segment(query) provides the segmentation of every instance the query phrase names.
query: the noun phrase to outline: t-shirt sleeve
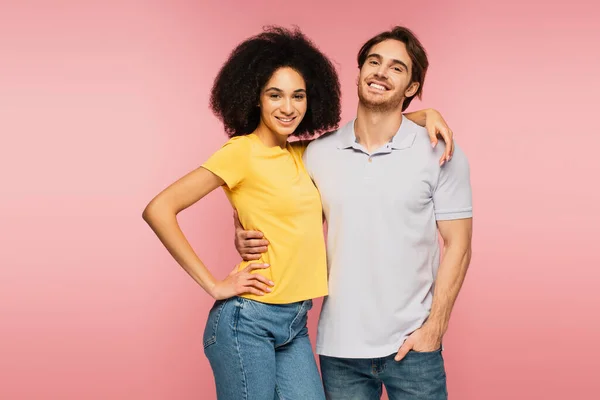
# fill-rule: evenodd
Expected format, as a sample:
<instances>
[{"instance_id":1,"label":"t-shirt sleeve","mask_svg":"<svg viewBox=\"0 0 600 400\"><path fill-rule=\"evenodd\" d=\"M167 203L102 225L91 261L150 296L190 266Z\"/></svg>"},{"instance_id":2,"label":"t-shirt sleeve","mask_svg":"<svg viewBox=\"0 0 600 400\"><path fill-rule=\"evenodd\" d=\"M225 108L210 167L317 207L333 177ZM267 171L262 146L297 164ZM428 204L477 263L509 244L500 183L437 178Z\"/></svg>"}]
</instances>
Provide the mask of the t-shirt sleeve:
<instances>
[{"instance_id":1,"label":"t-shirt sleeve","mask_svg":"<svg viewBox=\"0 0 600 400\"><path fill-rule=\"evenodd\" d=\"M232 138L227 142L204 163L202 167L210 171L221 178L225 183L229 189L233 189L241 183L242 183L246 175L248 167L247 164L250 157L250 141L244 136Z\"/></svg>"},{"instance_id":2,"label":"t-shirt sleeve","mask_svg":"<svg viewBox=\"0 0 600 400\"><path fill-rule=\"evenodd\" d=\"M472 218L472 193L470 181L470 170L468 161L465 155L459 147L455 146L455 150L452 160L444 164L441 168L436 187L433 196L433 200L436 220L451 220L468 218Z\"/></svg>"}]
</instances>

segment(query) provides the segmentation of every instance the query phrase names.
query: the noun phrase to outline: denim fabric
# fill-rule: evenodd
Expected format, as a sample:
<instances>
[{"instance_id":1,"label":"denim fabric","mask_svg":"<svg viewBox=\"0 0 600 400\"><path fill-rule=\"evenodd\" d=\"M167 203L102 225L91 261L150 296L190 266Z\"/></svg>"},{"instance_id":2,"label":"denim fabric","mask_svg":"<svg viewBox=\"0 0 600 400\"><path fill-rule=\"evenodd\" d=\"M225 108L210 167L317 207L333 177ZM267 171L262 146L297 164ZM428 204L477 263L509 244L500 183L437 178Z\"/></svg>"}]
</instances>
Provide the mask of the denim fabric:
<instances>
[{"instance_id":1,"label":"denim fabric","mask_svg":"<svg viewBox=\"0 0 600 400\"><path fill-rule=\"evenodd\" d=\"M354 359L320 356L321 371L327 400L371 400L380 399L382 394L382 385L384 385L390 400L447 400L446 376L441 349L433 352L421 352L410 351L403 360L397 363L394 359L395 354L383 358L367 359Z\"/></svg>"},{"instance_id":2,"label":"denim fabric","mask_svg":"<svg viewBox=\"0 0 600 400\"><path fill-rule=\"evenodd\" d=\"M204 350L212 368L216 382L217 396L218 400L271 400L275 399L296 400L325 400L324 392L308 336L307 323L307 312L312 306L311 300L287 304L268 304L238 297L216 302L209 314L204 334Z\"/></svg>"}]
</instances>

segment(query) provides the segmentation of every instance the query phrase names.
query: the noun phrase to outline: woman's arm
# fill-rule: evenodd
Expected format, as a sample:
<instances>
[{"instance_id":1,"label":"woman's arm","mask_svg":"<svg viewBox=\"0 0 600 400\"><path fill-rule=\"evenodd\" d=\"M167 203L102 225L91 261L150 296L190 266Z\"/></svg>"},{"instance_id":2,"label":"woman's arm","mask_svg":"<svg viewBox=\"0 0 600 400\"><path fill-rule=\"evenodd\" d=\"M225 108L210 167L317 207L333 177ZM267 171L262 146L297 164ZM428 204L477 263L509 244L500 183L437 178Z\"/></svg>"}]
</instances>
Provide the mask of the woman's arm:
<instances>
[{"instance_id":1,"label":"woman's arm","mask_svg":"<svg viewBox=\"0 0 600 400\"><path fill-rule=\"evenodd\" d=\"M177 221L177 214L197 202L209 193L225 183L221 178L201 166L180 179L161 192L148 204L143 213L143 218L149 225L172 256L187 273L209 294L216 299L222 299L245 293L260 295L270 291L271 282L261 275L250 273L256 269L268 268L267 264L253 264L238 273L235 269L223 282L215 279L194 251L182 231Z\"/></svg>"},{"instance_id":2,"label":"woman's arm","mask_svg":"<svg viewBox=\"0 0 600 400\"><path fill-rule=\"evenodd\" d=\"M426 109L403 114L404 116L422 127L426 127L433 147L437 146L437 138L439 134L446 144L445 152L440 160L440 165L441 165L450 160L454 152L453 133L440 113L433 109Z\"/></svg>"}]
</instances>

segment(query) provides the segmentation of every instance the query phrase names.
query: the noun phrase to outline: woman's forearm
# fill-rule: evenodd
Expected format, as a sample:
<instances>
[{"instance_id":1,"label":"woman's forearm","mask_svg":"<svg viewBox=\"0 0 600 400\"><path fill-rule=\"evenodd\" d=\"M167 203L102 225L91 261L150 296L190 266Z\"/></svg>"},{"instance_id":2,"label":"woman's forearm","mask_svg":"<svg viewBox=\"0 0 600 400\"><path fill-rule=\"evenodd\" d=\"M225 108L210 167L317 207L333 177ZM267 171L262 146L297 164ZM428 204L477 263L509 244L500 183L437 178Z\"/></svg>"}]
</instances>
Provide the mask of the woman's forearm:
<instances>
[{"instance_id":1,"label":"woman's forearm","mask_svg":"<svg viewBox=\"0 0 600 400\"><path fill-rule=\"evenodd\" d=\"M189 242L186 238L177 221L176 213L170 211L158 204L151 202L144 211L143 218L149 225L169 252L178 263L206 292L212 296L212 290L215 285L216 280L209 271L194 251Z\"/></svg>"},{"instance_id":2,"label":"woman's forearm","mask_svg":"<svg viewBox=\"0 0 600 400\"><path fill-rule=\"evenodd\" d=\"M420 110L412 112L404 113L404 116L408 119L420 126L425 127L426 125L427 118L427 114L430 109L422 109L424 110Z\"/></svg>"}]
</instances>

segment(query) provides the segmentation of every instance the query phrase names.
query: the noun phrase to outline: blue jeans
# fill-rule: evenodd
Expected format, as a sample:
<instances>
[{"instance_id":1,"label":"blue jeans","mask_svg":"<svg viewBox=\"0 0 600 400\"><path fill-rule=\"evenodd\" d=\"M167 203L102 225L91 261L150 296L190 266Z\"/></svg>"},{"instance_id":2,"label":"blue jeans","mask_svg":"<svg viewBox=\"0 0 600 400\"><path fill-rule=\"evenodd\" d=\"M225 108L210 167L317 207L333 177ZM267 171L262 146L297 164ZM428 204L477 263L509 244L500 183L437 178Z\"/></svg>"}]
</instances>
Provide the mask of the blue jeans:
<instances>
[{"instance_id":1,"label":"blue jeans","mask_svg":"<svg viewBox=\"0 0 600 400\"><path fill-rule=\"evenodd\" d=\"M382 386L384 384L390 400L447 400L446 376L441 349L437 351L421 353L410 351L402 361L396 362L393 354L387 357L371 359L350 359L320 356L321 371L327 400L371 400L380 399L382 394Z\"/></svg>"},{"instance_id":2,"label":"blue jeans","mask_svg":"<svg viewBox=\"0 0 600 400\"><path fill-rule=\"evenodd\" d=\"M266 304L239 297L216 302L209 314L204 334L204 350L212 368L216 382L217 396L218 400L272 400L276 399L295 400L326 400L308 335L307 322L307 312L312 306L311 300L288 304Z\"/></svg>"}]
</instances>

